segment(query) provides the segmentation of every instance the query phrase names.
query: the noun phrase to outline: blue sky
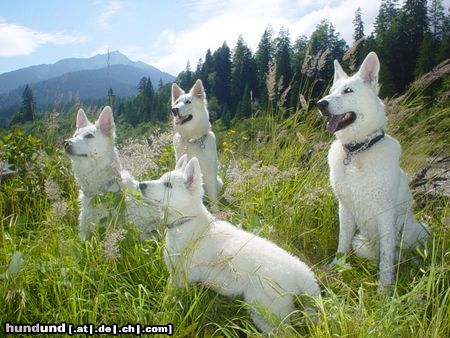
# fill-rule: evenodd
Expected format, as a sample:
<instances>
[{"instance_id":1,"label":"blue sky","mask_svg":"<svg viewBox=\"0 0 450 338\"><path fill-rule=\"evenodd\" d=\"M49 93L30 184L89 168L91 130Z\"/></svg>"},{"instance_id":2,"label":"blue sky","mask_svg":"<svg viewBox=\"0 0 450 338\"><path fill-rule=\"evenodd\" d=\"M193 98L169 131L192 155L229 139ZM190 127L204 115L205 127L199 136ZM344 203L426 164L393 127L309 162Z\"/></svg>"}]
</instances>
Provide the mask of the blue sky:
<instances>
[{"instance_id":1,"label":"blue sky","mask_svg":"<svg viewBox=\"0 0 450 338\"><path fill-rule=\"evenodd\" d=\"M350 43L353 30L352 22L355 10L360 6L363 12L366 34L373 29L373 22L378 12L380 0L367 1L343 0L181 0L146 1L140 0L46 1L0 0L0 73L37 64L53 63L63 58L74 57L87 57L110 51L119 50L135 61L144 61L176 76L184 68L189 59L194 69L198 59L204 56L207 49L215 50L226 40L230 47L234 46L240 33L249 46L254 51L266 26L270 23L277 34L281 25L289 29L292 41L301 34L309 36L321 19L329 19L345 39ZM449 0L444 1L448 6Z\"/></svg>"}]
</instances>

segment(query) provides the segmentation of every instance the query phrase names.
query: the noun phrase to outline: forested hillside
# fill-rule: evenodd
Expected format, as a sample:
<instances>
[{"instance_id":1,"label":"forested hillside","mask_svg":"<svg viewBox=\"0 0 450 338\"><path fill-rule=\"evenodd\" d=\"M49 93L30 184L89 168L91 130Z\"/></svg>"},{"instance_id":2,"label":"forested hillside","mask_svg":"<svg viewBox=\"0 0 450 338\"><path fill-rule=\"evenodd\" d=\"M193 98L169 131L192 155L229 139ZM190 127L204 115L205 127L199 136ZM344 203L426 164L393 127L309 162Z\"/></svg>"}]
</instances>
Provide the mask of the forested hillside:
<instances>
[{"instance_id":1,"label":"forested hillside","mask_svg":"<svg viewBox=\"0 0 450 338\"><path fill-rule=\"evenodd\" d=\"M256 50L252 51L245 42L245 32L231 48L226 40L216 51L207 50L204 57L200 59L195 67L188 62L185 70L180 73L175 81L187 91L199 77L207 91L210 114L213 120L220 119L226 126L230 126L231 120L248 117L260 110L265 110L271 106L276 105L295 111L302 103L302 98L311 97L313 103L324 91L333 76L333 60L337 58L348 72L353 72L369 51L375 51L381 60L381 97L392 97L404 92L412 81L446 59L450 57L450 13L442 7L442 0L407 0L402 4L392 0L382 0L373 32L365 33L365 25L362 19L364 13L358 8L355 13L353 22L354 30L351 46L347 45L330 21L324 20L317 24L315 31L308 37L304 36L292 37L287 29L281 28L277 34L269 24L262 35ZM170 89L162 83L152 83L149 78L143 78L135 84L138 91L137 97L125 99L116 94L124 91L112 82L109 90L104 89L104 99L80 99L77 95L69 101L76 106L110 104L120 117L120 120L133 126L146 122L166 122L169 115ZM48 100L43 90L32 92L34 101ZM64 106L62 112L66 112L68 107ZM56 105L53 110L59 111Z\"/></svg>"}]
</instances>

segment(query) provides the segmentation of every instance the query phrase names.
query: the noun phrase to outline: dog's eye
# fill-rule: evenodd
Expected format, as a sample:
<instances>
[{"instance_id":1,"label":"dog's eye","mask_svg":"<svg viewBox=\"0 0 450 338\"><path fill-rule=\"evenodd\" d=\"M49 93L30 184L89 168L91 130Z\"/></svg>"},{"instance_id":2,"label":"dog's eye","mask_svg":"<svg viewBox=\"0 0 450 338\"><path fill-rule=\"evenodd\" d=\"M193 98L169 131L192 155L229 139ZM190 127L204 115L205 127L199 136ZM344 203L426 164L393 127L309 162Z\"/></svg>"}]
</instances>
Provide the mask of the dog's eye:
<instances>
[{"instance_id":1,"label":"dog's eye","mask_svg":"<svg viewBox=\"0 0 450 338\"><path fill-rule=\"evenodd\" d=\"M350 88L347 88L343 90L344 95L345 94L351 93L354 91Z\"/></svg>"},{"instance_id":2,"label":"dog's eye","mask_svg":"<svg viewBox=\"0 0 450 338\"><path fill-rule=\"evenodd\" d=\"M165 183L164 181L164 186L168 188L172 188L172 186L171 182L167 181Z\"/></svg>"},{"instance_id":3,"label":"dog's eye","mask_svg":"<svg viewBox=\"0 0 450 338\"><path fill-rule=\"evenodd\" d=\"M190 104L192 102L190 100L186 100L185 103L186 104Z\"/></svg>"},{"instance_id":4,"label":"dog's eye","mask_svg":"<svg viewBox=\"0 0 450 338\"><path fill-rule=\"evenodd\" d=\"M87 139L94 138L94 134L90 133L88 133L84 135L83 138Z\"/></svg>"}]
</instances>

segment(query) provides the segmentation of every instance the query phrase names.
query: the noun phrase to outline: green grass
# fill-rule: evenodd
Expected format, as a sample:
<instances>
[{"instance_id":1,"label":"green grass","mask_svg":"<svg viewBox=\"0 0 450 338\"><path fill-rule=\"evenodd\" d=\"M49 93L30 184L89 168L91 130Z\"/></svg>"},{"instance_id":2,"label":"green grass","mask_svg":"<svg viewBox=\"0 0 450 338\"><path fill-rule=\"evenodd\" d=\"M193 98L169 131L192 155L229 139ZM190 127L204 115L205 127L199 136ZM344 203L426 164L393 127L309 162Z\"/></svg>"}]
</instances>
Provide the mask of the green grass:
<instances>
[{"instance_id":1,"label":"green grass","mask_svg":"<svg viewBox=\"0 0 450 338\"><path fill-rule=\"evenodd\" d=\"M337 245L338 225L336 201L328 182L327 152L332 137L324 131L324 123L314 110L291 112L258 113L255 117L235 124L232 132L215 123L221 165L221 174L225 179L224 193L219 206L222 217L272 240L310 265L318 277L325 296L317 302L318 312L315 321L307 317L299 327L286 325L280 328L280 336L349 337L446 337L450 336L449 309L449 197L442 194L431 194L415 191L415 216L431 226L433 234L426 247L398 266L393 298L377 293L377 268L366 261L350 256L345 263L331 270L326 269L327 262L333 257ZM163 243L151 240L142 243L135 231L129 231L118 244L118 252L113 256L105 254L107 243L105 232L99 232L83 244L78 239L77 223L78 211L78 189L71 174L70 162L58 148L16 132L0 143L1 157L14 164L20 172L15 176L0 182L0 319L2 330L5 322L39 323L112 324L140 323L144 325L173 323L176 337L227 337L260 336L246 312L248 306L238 298L230 300L198 285L192 285L180 290L171 283L163 259ZM448 156L448 103L430 106L417 95L413 101L408 97L396 103L395 114L390 115L389 133L398 139L403 146L402 166L410 179L426 166L430 158ZM159 174L172 168L174 160L169 146L156 160ZM299 320L306 317L300 306L294 318ZM404 116L399 113L413 107L414 113ZM141 178L153 177L156 172L149 172ZM62 204L65 212L59 213Z\"/></svg>"}]
</instances>

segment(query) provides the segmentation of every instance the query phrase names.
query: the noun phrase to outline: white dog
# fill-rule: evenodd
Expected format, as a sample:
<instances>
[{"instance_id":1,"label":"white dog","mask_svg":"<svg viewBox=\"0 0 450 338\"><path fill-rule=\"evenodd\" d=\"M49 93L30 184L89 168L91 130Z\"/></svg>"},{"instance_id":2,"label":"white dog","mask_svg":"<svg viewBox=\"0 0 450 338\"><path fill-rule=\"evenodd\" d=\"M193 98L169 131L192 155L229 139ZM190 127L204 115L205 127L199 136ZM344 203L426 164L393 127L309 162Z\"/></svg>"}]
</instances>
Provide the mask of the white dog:
<instances>
[{"instance_id":1,"label":"white dog","mask_svg":"<svg viewBox=\"0 0 450 338\"><path fill-rule=\"evenodd\" d=\"M128 172L122 170L115 145L115 126L111 108L106 105L95 124L90 123L83 110L79 110L77 116L77 129L73 137L65 141L65 151L72 161L72 166L80 191L79 197L81 205L79 220L79 236L84 241L91 231L92 227L111 216L117 216L117 210L114 210L115 205L107 206L102 203L98 204L92 199L108 192L117 193L126 193L125 190L139 192L138 184ZM127 220L133 222L142 232L143 238L148 237L150 231L155 230L159 217L159 212L155 206L147 203L143 200L139 201L135 196L131 197L125 197Z\"/></svg>"},{"instance_id":2,"label":"white dog","mask_svg":"<svg viewBox=\"0 0 450 338\"><path fill-rule=\"evenodd\" d=\"M166 264L174 281L182 288L186 282L192 283L199 282L226 296L242 295L248 304L263 307L279 319L288 321L288 316L294 309L294 297L298 294L305 294L311 296L319 296L320 291L313 273L308 266L273 243L256 235L240 229L227 222L215 219L208 211L202 203L203 190L202 185L202 176L198 160L194 157L186 164L187 158L185 154L177 163L175 170L165 174L158 180L139 183L142 193L153 202L159 205L166 211L167 222L165 256ZM267 333L274 328L259 312L251 310L250 314L257 327Z\"/></svg>"},{"instance_id":3,"label":"white dog","mask_svg":"<svg viewBox=\"0 0 450 338\"><path fill-rule=\"evenodd\" d=\"M173 83L172 88L172 110L175 133L173 141L177 162L182 155L187 154L188 158L197 157L203 174L206 193L209 198L215 200L218 196L222 187L222 181L218 176L218 160L215 134L212 132L207 108L206 95L201 80L198 79L190 91L187 95L177 84Z\"/></svg>"},{"instance_id":4,"label":"white dog","mask_svg":"<svg viewBox=\"0 0 450 338\"><path fill-rule=\"evenodd\" d=\"M383 103L378 96L378 74L380 66L377 55L373 51L367 55L357 74L350 77L345 73L339 63L335 60L334 82L329 94L318 102L320 113L330 119L327 125L327 131L335 133L336 138L329 151L328 158L331 185L339 201L339 219L340 225L339 240L337 253L348 253L353 243L353 248L359 256L379 260L380 278L380 289L387 287L394 282L394 265L397 247L414 248L428 239L428 226L417 223L412 213L412 198L407 179L399 165L401 147L395 139L385 134L386 120Z\"/></svg>"}]
</instances>

